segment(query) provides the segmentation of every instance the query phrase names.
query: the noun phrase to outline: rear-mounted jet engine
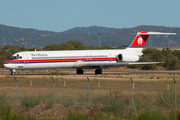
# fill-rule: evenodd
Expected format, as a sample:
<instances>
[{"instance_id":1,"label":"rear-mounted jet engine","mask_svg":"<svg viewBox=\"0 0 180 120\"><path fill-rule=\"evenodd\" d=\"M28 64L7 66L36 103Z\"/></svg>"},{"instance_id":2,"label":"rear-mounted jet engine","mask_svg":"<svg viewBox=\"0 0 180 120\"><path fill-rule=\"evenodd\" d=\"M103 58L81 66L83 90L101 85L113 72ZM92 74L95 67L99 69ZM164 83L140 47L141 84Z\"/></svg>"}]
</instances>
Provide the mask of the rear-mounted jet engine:
<instances>
[{"instance_id":1,"label":"rear-mounted jet engine","mask_svg":"<svg viewBox=\"0 0 180 120\"><path fill-rule=\"evenodd\" d=\"M124 54L118 54L117 57L117 61L120 62L128 62L126 61L130 62L134 62L139 60L140 58L140 57L136 55Z\"/></svg>"}]
</instances>

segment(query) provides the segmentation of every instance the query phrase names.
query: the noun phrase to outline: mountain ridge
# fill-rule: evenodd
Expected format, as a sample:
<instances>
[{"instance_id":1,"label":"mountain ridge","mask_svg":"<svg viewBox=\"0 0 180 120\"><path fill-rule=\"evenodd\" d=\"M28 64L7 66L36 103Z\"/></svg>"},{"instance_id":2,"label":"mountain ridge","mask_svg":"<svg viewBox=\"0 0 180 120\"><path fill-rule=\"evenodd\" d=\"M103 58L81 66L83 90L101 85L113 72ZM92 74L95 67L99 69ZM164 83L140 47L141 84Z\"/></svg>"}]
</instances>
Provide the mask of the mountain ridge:
<instances>
[{"instance_id":1,"label":"mountain ridge","mask_svg":"<svg viewBox=\"0 0 180 120\"><path fill-rule=\"evenodd\" d=\"M105 33L110 32L115 30L119 30L116 28L111 28L98 26L92 25L89 27L76 27L65 31L62 33L83 33L92 34Z\"/></svg>"},{"instance_id":2,"label":"mountain ridge","mask_svg":"<svg viewBox=\"0 0 180 120\"><path fill-rule=\"evenodd\" d=\"M24 28L12 27L0 24L0 46L9 45L13 45L24 46L24 39L27 39L27 47L30 48L34 47L37 48L41 48L49 44L55 43L58 44L69 41L69 40L80 41L85 44L89 46L98 46L99 41L99 37L101 41L101 45L106 45L118 47L118 46L127 45L129 46L135 37L136 33L141 30L159 32L173 32L178 34L175 36L150 36L150 39L154 40L153 41L153 46L179 46L180 44L180 28L176 27L153 26L151 25L142 25L131 28L124 28L120 29L116 28L111 28L95 26L85 27L77 27L67 30L63 32L57 32L40 30L28 28ZM98 33L102 34L99 36ZM148 45L146 42L146 46Z\"/></svg>"}]
</instances>

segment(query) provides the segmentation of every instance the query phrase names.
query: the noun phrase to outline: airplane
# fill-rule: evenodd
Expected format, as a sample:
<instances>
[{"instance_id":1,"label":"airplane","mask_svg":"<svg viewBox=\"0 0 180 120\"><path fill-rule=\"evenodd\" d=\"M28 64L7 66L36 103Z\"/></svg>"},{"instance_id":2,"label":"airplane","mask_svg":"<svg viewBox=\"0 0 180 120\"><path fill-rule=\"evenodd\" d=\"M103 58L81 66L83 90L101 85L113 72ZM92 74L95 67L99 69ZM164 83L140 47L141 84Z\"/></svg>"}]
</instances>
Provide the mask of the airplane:
<instances>
[{"instance_id":1,"label":"airplane","mask_svg":"<svg viewBox=\"0 0 180 120\"><path fill-rule=\"evenodd\" d=\"M135 38L131 44L130 46L125 49L121 50L122 49L104 50L76 50L54 51L28 51L18 52L14 54L4 63L4 67L11 70L11 75L14 75L16 70L26 70L45 69L66 68L76 68L76 73L79 74L83 74L83 69L95 69L95 74L102 74L102 69L103 67L116 66L128 65L145 64L154 64L163 63L161 62L137 62L142 58L141 56L143 55L142 51L145 44L150 34L151 35L176 35L176 33L166 33L156 32L142 31L138 31Z\"/></svg>"}]
</instances>

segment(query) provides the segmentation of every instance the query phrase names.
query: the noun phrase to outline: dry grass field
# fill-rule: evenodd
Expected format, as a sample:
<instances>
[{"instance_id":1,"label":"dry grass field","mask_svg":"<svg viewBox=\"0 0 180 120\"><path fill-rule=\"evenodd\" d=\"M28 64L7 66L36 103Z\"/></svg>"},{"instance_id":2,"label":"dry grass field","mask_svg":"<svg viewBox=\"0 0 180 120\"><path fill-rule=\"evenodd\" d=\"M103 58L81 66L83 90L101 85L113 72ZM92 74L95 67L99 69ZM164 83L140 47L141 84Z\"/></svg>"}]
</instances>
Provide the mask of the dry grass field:
<instances>
[{"instance_id":1,"label":"dry grass field","mask_svg":"<svg viewBox=\"0 0 180 120\"><path fill-rule=\"evenodd\" d=\"M127 115L129 107L131 103L132 97L132 84L129 77L132 77L134 81L134 99L138 113L139 115L145 111L154 112L158 111L167 116L168 116L174 113L174 85L173 76L177 82L177 110L180 106L180 92L179 94L180 86L179 82L180 80L180 74L158 74L154 75L150 74L131 75L127 74L123 75L119 74L103 75L69 75L65 72L61 72L61 73L57 75L40 75L42 76L35 75L27 76L29 75L17 75L15 76L18 82L17 85L18 85L17 89L18 93L17 106L18 114L22 114L25 116L30 116L34 118L39 117L54 117L54 82L53 84L52 76L55 78L56 84L56 100L57 118L61 118L66 117L69 112L76 114L83 114L87 115L89 110L88 107L88 85L87 76L89 77L91 86L90 88L91 98L90 96L91 104L92 116L96 114L100 114L103 116L110 115L113 119L113 117L118 116L121 118L125 118ZM16 84L14 77L9 75L5 76L0 75L0 103L12 107L12 110L15 110L15 106ZM8 74L3 71L0 74ZM100 82L100 87L98 87L98 82ZM167 85L169 85L169 90L167 90ZM29 84L32 80L32 85ZM65 86L63 85L65 80ZM43 74L42 72L39 73Z\"/></svg>"}]
</instances>

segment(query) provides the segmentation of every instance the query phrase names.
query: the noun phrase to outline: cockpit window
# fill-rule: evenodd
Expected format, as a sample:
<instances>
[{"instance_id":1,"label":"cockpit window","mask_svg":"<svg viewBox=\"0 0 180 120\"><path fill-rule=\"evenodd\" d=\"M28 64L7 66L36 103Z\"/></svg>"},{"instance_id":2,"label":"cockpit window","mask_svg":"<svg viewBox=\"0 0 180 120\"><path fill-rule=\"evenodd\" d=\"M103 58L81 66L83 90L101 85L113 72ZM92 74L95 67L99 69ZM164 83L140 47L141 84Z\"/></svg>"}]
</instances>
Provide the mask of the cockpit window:
<instances>
[{"instance_id":1,"label":"cockpit window","mask_svg":"<svg viewBox=\"0 0 180 120\"><path fill-rule=\"evenodd\" d=\"M15 60L22 59L22 56L11 56L9 60Z\"/></svg>"}]
</instances>

